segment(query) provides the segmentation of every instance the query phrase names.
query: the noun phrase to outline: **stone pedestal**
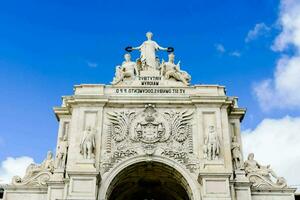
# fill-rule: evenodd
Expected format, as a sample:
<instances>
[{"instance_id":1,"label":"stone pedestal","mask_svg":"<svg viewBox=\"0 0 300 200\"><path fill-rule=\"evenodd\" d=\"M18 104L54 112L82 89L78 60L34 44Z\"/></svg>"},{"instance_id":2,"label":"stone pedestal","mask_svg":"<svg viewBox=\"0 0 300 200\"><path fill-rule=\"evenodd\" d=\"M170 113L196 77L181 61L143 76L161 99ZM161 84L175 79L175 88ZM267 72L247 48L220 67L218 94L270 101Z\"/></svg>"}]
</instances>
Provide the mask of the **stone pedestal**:
<instances>
[{"instance_id":1,"label":"stone pedestal","mask_svg":"<svg viewBox=\"0 0 300 200\"><path fill-rule=\"evenodd\" d=\"M65 170L63 169L55 169L52 176L51 175L50 181L63 181L64 177Z\"/></svg>"},{"instance_id":2,"label":"stone pedestal","mask_svg":"<svg viewBox=\"0 0 300 200\"><path fill-rule=\"evenodd\" d=\"M251 200L251 192L250 188L251 184L245 174L245 171L239 170L237 170L233 173L235 174L234 185L235 193L234 193L236 200Z\"/></svg>"},{"instance_id":3,"label":"stone pedestal","mask_svg":"<svg viewBox=\"0 0 300 200\"><path fill-rule=\"evenodd\" d=\"M97 195L98 183L100 182L100 178L99 173L96 169L94 165L95 161L93 160L80 160L73 169L67 170L67 173L69 177L70 183L69 183L67 199L90 200L96 200Z\"/></svg>"},{"instance_id":4,"label":"stone pedestal","mask_svg":"<svg viewBox=\"0 0 300 200\"><path fill-rule=\"evenodd\" d=\"M65 193L65 182L63 181L51 181L51 180L47 183L48 187L48 191L47 200L60 200L64 199Z\"/></svg>"},{"instance_id":5,"label":"stone pedestal","mask_svg":"<svg viewBox=\"0 0 300 200\"><path fill-rule=\"evenodd\" d=\"M229 178L231 175L231 173L217 173L201 172L198 177L198 181L202 186L203 187L202 194L203 200L218 200L222 199L223 200L231 200Z\"/></svg>"}]
</instances>

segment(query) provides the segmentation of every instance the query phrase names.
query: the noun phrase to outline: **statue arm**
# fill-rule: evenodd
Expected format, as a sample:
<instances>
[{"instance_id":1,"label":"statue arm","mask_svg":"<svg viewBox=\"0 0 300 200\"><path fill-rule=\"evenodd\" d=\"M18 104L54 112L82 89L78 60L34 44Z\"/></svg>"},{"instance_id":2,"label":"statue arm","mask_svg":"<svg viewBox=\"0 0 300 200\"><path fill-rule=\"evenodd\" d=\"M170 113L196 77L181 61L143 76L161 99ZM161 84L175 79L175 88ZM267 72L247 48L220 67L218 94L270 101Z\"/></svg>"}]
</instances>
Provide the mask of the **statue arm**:
<instances>
[{"instance_id":1,"label":"statue arm","mask_svg":"<svg viewBox=\"0 0 300 200\"><path fill-rule=\"evenodd\" d=\"M132 47L132 50L140 50L142 48L143 44L137 47Z\"/></svg>"},{"instance_id":2,"label":"statue arm","mask_svg":"<svg viewBox=\"0 0 300 200\"><path fill-rule=\"evenodd\" d=\"M165 50L165 51L169 49L167 48L166 48L158 46L158 49L161 50Z\"/></svg>"},{"instance_id":3,"label":"statue arm","mask_svg":"<svg viewBox=\"0 0 300 200\"><path fill-rule=\"evenodd\" d=\"M159 46L155 41L155 48L161 50L165 50L165 51L169 49L167 48L166 48Z\"/></svg>"}]
</instances>

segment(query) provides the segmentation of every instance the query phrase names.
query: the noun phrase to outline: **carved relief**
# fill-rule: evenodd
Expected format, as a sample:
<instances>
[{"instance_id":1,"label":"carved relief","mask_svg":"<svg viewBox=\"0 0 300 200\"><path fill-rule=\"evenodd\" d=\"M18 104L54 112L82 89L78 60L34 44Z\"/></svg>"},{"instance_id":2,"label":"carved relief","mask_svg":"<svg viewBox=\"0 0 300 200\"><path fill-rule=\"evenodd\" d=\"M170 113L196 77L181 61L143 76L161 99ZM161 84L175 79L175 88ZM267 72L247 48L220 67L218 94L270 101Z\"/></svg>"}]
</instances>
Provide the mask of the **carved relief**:
<instances>
[{"instance_id":1,"label":"carved relief","mask_svg":"<svg viewBox=\"0 0 300 200\"><path fill-rule=\"evenodd\" d=\"M142 120L137 122L134 129L134 134L132 138L131 139L136 142L141 142L147 144L152 144L158 142L162 142L166 141L169 137L169 135L166 131L165 125L161 122L158 122L156 111L153 105L149 104L148 106L147 104L142 115Z\"/></svg>"},{"instance_id":2,"label":"carved relief","mask_svg":"<svg viewBox=\"0 0 300 200\"><path fill-rule=\"evenodd\" d=\"M130 125L132 120L135 115L135 112L131 112L129 111L127 112L119 112L121 113L115 112L107 113L108 117L109 118L111 123L110 126L111 137L117 142L121 142L122 141L128 136Z\"/></svg>"},{"instance_id":3,"label":"carved relief","mask_svg":"<svg viewBox=\"0 0 300 200\"><path fill-rule=\"evenodd\" d=\"M216 131L214 126L209 126L208 128L208 132L206 137L205 140L203 149L204 153L204 158L208 160L217 160L219 159L220 147L219 139Z\"/></svg>"},{"instance_id":4,"label":"carved relief","mask_svg":"<svg viewBox=\"0 0 300 200\"><path fill-rule=\"evenodd\" d=\"M171 125L170 123L171 129L171 133L176 141L181 143L185 141L189 136L190 131L191 133L189 121L193 118L192 117L193 112L189 112L185 110L186 111L178 112L165 112L165 113L168 117L169 120L171 120Z\"/></svg>"},{"instance_id":5,"label":"carved relief","mask_svg":"<svg viewBox=\"0 0 300 200\"><path fill-rule=\"evenodd\" d=\"M26 170L25 176L22 178L18 176L14 176L12 179L12 184L15 185L22 185L41 186L46 185L46 181L50 180L50 178L53 172L54 168L54 164L53 155L51 151L48 151L47 156L47 158L39 165L40 164L35 164L33 163L28 166Z\"/></svg>"},{"instance_id":6,"label":"carved relief","mask_svg":"<svg viewBox=\"0 0 300 200\"><path fill-rule=\"evenodd\" d=\"M90 159L94 158L95 154L94 150L95 150L96 145L95 140L95 130L92 129L91 126L88 126L84 131L82 139L80 145L80 152L83 156L84 159Z\"/></svg>"},{"instance_id":7,"label":"carved relief","mask_svg":"<svg viewBox=\"0 0 300 200\"><path fill-rule=\"evenodd\" d=\"M168 110L160 113L153 104L147 104L142 111L120 111L108 112L107 115L109 122L108 126L107 145L107 153L106 151L107 158L102 160L102 167L107 171L116 163L122 160L135 155L151 155L155 154L168 157L187 166L191 170L197 167L195 163L189 158L193 156L191 126L190 122L192 118L193 112L189 110Z\"/></svg>"}]
</instances>

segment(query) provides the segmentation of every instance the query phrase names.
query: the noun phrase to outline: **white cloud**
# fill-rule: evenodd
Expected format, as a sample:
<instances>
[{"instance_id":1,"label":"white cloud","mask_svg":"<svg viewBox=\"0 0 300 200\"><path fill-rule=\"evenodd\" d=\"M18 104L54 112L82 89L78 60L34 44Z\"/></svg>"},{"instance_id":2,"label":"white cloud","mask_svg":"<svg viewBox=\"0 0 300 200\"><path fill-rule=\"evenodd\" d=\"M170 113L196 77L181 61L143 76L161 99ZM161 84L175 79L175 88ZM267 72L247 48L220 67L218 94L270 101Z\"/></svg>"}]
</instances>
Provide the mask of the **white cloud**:
<instances>
[{"instance_id":1,"label":"white cloud","mask_svg":"<svg viewBox=\"0 0 300 200\"><path fill-rule=\"evenodd\" d=\"M280 58L277 62L275 71L272 79L264 80L254 86L254 91L258 99L261 106L264 110L268 110L274 108L300 108L300 93L298 89L300 85L300 1L294 0L281 0L280 13L278 21L281 26L282 30L275 40L272 49L278 51L282 53ZM288 56L283 52L288 49L292 46L293 54Z\"/></svg>"},{"instance_id":2,"label":"white cloud","mask_svg":"<svg viewBox=\"0 0 300 200\"><path fill-rule=\"evenodd\" d=\"M34 162L33 158L25 156L21 156L23 157L12 158L14 157L7 157L6 160L2 161L1 165L0 166L0 183L2 184L6 183L10 183L13 176L17 175L23 177L25 174L26 169L31 163L35 163Z\"/></svg>"},{"instance_id":3,"label":"white cloud","mask_svg":"<svg viewBox=\"0 0 300 200\"><path fill-rule=\"evenodd\" d=\"M278 37L277 37L273 46L273 49L278 51L282 51L286 49L291 45L296 47L299 54L300 48L300 1L298 0L281 0L280 11L280 16L278 22L281 26L282 30Z\"/></svg>"},{"instance_id":4,"label":"white cloud","mask_svg":"<svg viewBox=\"0 0 300 200\"><path fill-rule=\"evenodd\" d=\"M246 39L245 37L245 42L249 42L256 39L256 38L269 32L270 31L270 27L269 27L264 23L259 23L257 24L256 24L254 28L248 32Z\"/></svg>"},{"instance_id":5,"label":"white cloud","mask_svg":"<svg viewBox=\"0 0 300 200\"><path fill-rule=\"evenodd\" d=\"M238 51L227 52L227 51L224 46L225 45L218 43L220 44L215 44L215 48L217 52L221 54L225 54L226 52L226 55L237 57L240 57L241 55L242 54Z\"/></svg>"},{"instance_id":6,"label":"white cloud","mask_svg":"<svg viewBox=\"0 0 300 200\"><path fill-rule=\"evenodd\" d=\"M94 68L98 67L98 63L87 61L88 68L89 67Z\"/></svg>"},{"instance_id":7,"label":"white cloud","mask_svg":"<svg viewBox=\"0 0 300 200\"><path fill-rule=\"evenodd\" d=\"M234 51L228 54L231 56L238 57L242 56L240 55L242 54L238 51Z\"/></svg>"},{"instance_id":8,"label":"white cloud","mask_svg":"<svg viewBox=\"0 0 300 200\"><path fill-rule=\"evenodd\" d=\"M286 116L286 117L279 119L264 119L256 128L252 130L248 130L244 131L242 135L243 139L243 146L245 158L251 152L255 153L255 159L260 163L264 165L271 164L272 169L276 172L278 176L282 176L286 178L289 185L295 185L300 184L299 168L300 164L300 150L299 146L300 142L300 117L293 118L293 117Z\"/></svg>"},{"instance_id":9,"label":"white cloud","mask_svg":"<svg viewBox=\"0 0 300 200\"><path fill-rule=\"evenodd\" d=\"M215 46L216 50L220 53L225 53L226 52L225 47L221 44L216 44Z\"/></svg>"}]
</instances>

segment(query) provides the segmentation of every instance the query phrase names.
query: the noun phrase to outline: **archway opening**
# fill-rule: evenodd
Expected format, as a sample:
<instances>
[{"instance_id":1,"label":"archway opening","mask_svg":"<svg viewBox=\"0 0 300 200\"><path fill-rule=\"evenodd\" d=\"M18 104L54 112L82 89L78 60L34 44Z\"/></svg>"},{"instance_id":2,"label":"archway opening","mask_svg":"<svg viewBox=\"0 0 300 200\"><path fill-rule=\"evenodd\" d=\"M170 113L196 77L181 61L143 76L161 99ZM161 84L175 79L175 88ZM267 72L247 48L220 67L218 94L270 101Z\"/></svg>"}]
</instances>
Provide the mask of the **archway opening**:
<instances>
[{"instance_id":1,"label":"archway opening","mask_svg":"<svg viewBox=\"0 0 300 200\"><path fill-rule=\"evenodd\" d=\"M178 171L171 167L161 163L157 162L142 162L130 166L121 171L113 180L110 185L107 192L106 196L108 200L173 200L187 200L192 199L191 196L192 194L190 188L182 175Z\"/></svg>"}]
</instances>

